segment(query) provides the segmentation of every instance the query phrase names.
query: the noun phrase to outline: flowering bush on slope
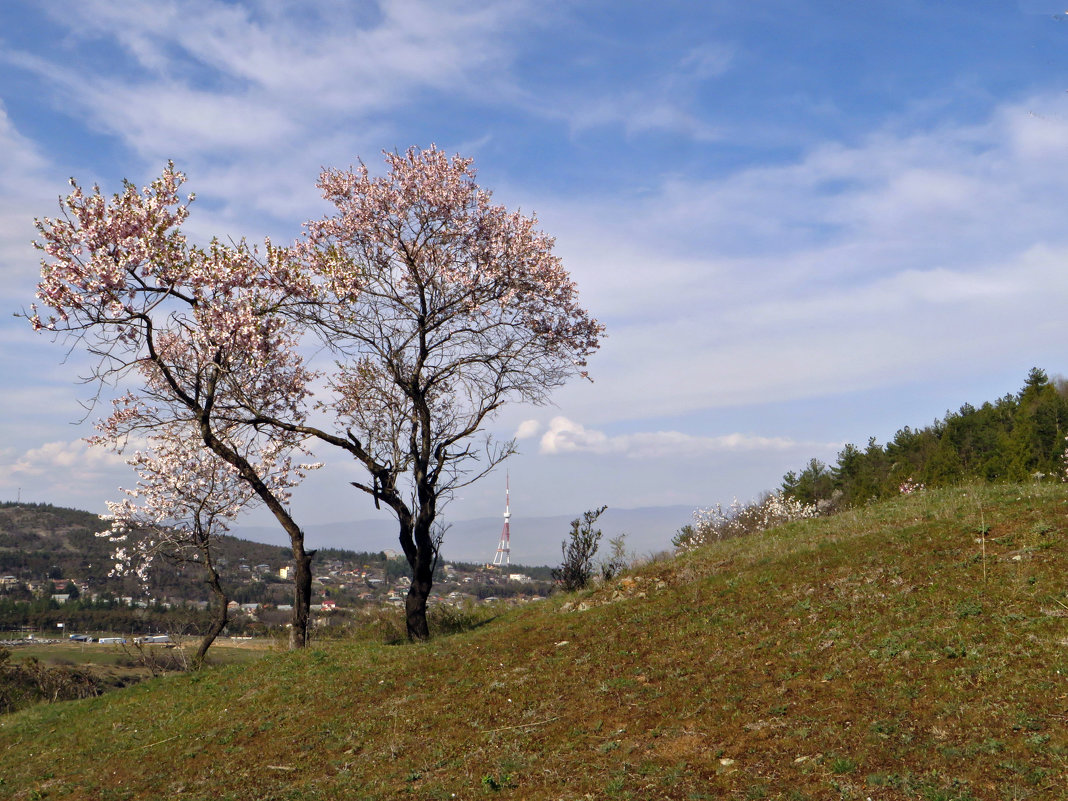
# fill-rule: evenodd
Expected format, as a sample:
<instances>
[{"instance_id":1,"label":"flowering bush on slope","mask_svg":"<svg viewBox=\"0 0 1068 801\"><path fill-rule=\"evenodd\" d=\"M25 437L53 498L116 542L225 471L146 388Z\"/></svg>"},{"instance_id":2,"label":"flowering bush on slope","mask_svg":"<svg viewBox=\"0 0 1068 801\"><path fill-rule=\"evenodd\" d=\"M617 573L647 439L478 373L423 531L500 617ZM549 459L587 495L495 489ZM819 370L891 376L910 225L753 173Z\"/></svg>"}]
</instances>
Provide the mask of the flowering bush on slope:
<instances>
[{"instance_id":1,"label":"flowering bush on slope","mask_svg":"<svg viewBox=\"0 0 1068 801\"><path fill-rule=\"evenodd\" d=\"M704 509L698 509L693 512L694 523L682 528L673 540L673 545L680 551L690 550L712 542L738 537L770 529L789 522L817 517L819 513L815 504L806 504L777 492L766 496L754 503L743 504L735 498L725 510L720 504Z\"/></svg>"}]
</instances>

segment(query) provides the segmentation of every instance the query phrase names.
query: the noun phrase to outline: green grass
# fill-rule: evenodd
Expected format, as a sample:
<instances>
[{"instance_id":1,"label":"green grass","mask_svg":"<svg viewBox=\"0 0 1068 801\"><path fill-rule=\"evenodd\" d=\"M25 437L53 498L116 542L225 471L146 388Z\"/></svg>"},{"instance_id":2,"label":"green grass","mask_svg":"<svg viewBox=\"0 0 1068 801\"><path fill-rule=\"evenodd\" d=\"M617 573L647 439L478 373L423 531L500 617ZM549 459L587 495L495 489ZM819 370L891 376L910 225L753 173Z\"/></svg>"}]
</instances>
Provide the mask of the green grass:
<instances>
[{"instance_id":1,"label":"green grass","mask_svg":"<svg viewBox=\"0 0 1068 801\"><path fill-rule=\"evenodd\" d=\"M21 799L483 799L699 799L1043 799L1062 793L1068 759L1068 616L1065 489L1050 484L929 491L822 520L807 521L649 566L592 593L550 600L501 615L477 628L414 646L355 640L317 643L304 652L269 654L257 662L150 681L97 699L32 708L0 719L0 796Z\"/></svg>"},{"instance_id":2,"label":"green grass","mask_svg":"<svg viewBox=\"0 0 1068 801\"><path fill-rule=\"evenodd\" d=\"M10 648L10 658L12 662L25 661L33 658L47 665L79 665L108 666L123 665L130 661L130 656L117 645L110 645L71 643L57 643L53 644L19 645ZM0 648L5 644L0 643Z\"/></svg>"},{"instance_id":3,"label":"green grass","mask_svg":"<svg viewBox=\"0 0 1068 801\"><path fill-rule=\"evenodd\" d=\"M24 661L32 658L49 665L89 665L104 666L125 665L137 658L138 652L132 645L125 646L91 643L70 643L65 642L56 644L22 645L10 647L11 661ZM272 648L268 647L257 648L234 646L223 640L213 646L208 655L208 662L220 665L255 661ZM169 650L160 646L146 646L147 652L165 655ZM191 640L184 644L185 652L190 655L195 651L197 643ZM5 647L5 643L0 640L0 647Z\"/></svg>"}]
</instances>

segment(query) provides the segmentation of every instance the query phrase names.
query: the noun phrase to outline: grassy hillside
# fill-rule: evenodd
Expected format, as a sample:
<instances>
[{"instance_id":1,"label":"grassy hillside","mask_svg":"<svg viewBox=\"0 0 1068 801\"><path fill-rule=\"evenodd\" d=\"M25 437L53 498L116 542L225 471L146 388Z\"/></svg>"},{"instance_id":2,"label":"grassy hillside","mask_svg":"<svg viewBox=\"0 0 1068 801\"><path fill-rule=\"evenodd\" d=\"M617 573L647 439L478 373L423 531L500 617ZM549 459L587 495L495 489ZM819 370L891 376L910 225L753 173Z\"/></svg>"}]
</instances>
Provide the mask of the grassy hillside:
<instances>
[{"instance_id":1,"label":"grassy hillside","mask_svg":"<svg viewBox=\"0 0 1068 801\"><path fill-rule=\"evenodd\" d=\"M677 560L655 564L586 595L558 598L507 614L474 631L415 646L324 642L303 653L276 654L254 664L159 680L99 698L29 710L0 719L0 794L19 799L483 799L675 798L680 799L1014 799L1063 797L1068 759L1068 616L1065 489L1054 484L934 490L710 547Z\"/></svg>"}]
</instances>

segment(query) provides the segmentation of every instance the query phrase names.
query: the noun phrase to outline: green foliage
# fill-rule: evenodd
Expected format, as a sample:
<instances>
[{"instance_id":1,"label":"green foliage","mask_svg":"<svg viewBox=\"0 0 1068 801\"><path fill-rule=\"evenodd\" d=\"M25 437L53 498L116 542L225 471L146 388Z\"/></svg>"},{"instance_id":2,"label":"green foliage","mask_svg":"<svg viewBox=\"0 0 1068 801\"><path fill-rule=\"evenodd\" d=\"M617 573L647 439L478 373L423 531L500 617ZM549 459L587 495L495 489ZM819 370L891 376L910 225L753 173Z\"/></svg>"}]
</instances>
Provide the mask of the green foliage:
<instances>
[{"instance_id":1,"label":"green foliage","mask_svg":"<svg viewBox=\"0 0 1068 801\"><path fill-rule=\"evenodd\" d=\"M784 477L783 484L783 491L805 504L814 504L818 501L829 498L834 488L834 477L825 464L816 459L812 459L799 475L791 472Z\"/></svg>"},{"instance_id":2,"label":"green foliage","mask_svg":"<svg viewBox=\"0 0 1068 801\"><path fill-rule=\"evenodd\" d=\"M632 559L627 555L625 539L627 534L622 534L609 540L610 551L608 557L600 563L601 576L604 581L609 581L626 571L630 566Z\"/></svg>"},{"instance_id":3,"label":"green foliage","mask_svg":"<svg viewBox=\"0 0 1068 801\"><path fill-rule=\"evenodd\" d=\"M481 782L483 787L492 792L499 792L504 789L512 786L512 777L507 774L499 774L495 775L487 774L482 777Z\"/></svg>"},{"instance_id":4,"label":"green foliage","mask_svg":"<svg viewBox=\"0 0 1068 801\"><path fill-rule=\"evenodd\" d=\"M857 767L856 762L851 758L843 756L835 756L831 758L830 766L831 772L837 775L843 775L851 773L855 771Z\"/></svg>"},{"instance_id":5,"label":"green foliage","mask_svg":"<svg viewBox=\"0 0 1068 801\"><path fill-rule=\"evenodd\" d=\"M592 577L594 568L594 558L597 552L602 534L601 530L592 528L597 520L608 507L602 505L601 509L584 511L582 518L572 520L570 537L561 544L563 560L561 566L553 571L553 578L560 583L564 591L573 591L585 588Z\"/></svg>"},{"instance_id":6,"label":"green foliage","mask_svg":"<svg viewBox=\"0 0 1068 801\"><path fill-rule=\"evenodd\" d=\"M1068 432L1068 390L1054 385L1040 368L1032 368L1020 392L975 407L967 403L923 429L902 428L882 447L872 437L864 450L847 443L830 469L814 458L800 473L792 471L783 476L782 493L803 502L817 504L822 512L842 506L855 506L901 494L901 486L909 481L929 487L950 486L964 481L1013 482L1060 478L1064 473L1065 436Z\"/></svg>"},{"instance_id":7,"label":"green foliage","mask_svg":"<svg viewBox=\"0 0 1068 801\"><path fill-rule=\"evenodd\" d=\"M469 602L461 606L454 606L446 604L437 604L428 608L428 620L432 631L436 636L444 635L457 634L478 628L493 619L497 613L493 608L482 605L477 605Z\"/></svg>"},{"instance_id":8,"label":"green foliage","mask_svg":"<svg viewBox=\"0 0 1068 801\"><path fill-rule=\"evenodd\" d=\"M695 541L697 537L697 531L694 525L687 524L680 527L676 532L671 541L673 547L677 549L685 548L689 543Z\"/></svg>"},{"instance_id":9,"label":"green foliage","mask_svg":"<svg viewBox=\"0 0 1068 801\"><path fill-rule=\"evenodd\" d=\"M34 629L42 631L57 631L57 623L63 623L65 631L78 632L160 633L201 634L208 624L208 613L191 607L176 607L165 609L155 606L141 607L112 599L101 599L94 601L78 600L59 605L49 598L19 599L0 595L0 630ZM231 631L238 633L237 621Z\"/></svg>"}]
</instances>

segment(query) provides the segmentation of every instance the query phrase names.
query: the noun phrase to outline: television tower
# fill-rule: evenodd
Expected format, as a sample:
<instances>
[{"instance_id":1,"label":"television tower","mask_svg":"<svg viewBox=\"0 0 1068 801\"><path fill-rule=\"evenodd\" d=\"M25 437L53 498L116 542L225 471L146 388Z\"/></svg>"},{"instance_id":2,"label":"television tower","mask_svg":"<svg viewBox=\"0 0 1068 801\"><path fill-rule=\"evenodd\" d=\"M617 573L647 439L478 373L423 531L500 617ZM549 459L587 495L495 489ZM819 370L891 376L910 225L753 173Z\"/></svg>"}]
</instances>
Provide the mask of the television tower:
<instances>
[{"instance_id":1,"label":"television tower","mask_svg":"<svg viewBox=\"0 0 1068 801\"><path fill-rule=\"evenodd\" d=\"M510 528L509 523L511 515L510 510L510 479L506 472L506 505L504 513L504 522L500 540L493 562L493 566L510 565Z\"/></svg>"}]
</instances>

